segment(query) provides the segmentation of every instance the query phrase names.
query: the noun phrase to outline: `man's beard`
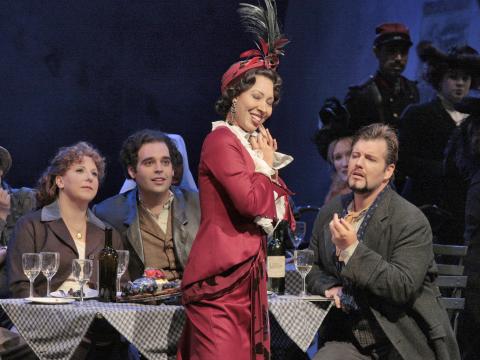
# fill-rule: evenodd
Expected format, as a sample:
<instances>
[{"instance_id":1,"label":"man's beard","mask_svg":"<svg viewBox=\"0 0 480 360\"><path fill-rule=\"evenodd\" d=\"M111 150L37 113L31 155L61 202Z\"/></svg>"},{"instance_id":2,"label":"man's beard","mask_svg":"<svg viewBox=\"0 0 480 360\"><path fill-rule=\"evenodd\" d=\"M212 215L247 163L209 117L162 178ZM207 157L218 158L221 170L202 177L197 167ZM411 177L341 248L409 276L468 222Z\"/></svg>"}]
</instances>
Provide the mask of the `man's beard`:
<instances>
[{"instance_id":1,"label":"man's beard","mask_svg":"<svg viewBox=\"0 0 480 360\"><path fill-rule=\"evenodd\" d=\"M389 66L385 67L382 72L384 76L392 80L399 78L405 69L405 65L397 63L394 63ZM401 69L394 69L394 67L398 67Z\"/></svg>"},{"instance_id":2,"label":"man's beard","mask_svg":"<svg viewBox=\"0 0 480 360\"><path fill-rule=\"evenodd\" d=\"M350 182L348 185L351 190L355 193L360 194L365 194L369 193L373 191L373 189L369 188L368 183L365 179L365 183L364 186L360 187L358 187L355 185L350 185Z\"/></svg>"}]
</instances>

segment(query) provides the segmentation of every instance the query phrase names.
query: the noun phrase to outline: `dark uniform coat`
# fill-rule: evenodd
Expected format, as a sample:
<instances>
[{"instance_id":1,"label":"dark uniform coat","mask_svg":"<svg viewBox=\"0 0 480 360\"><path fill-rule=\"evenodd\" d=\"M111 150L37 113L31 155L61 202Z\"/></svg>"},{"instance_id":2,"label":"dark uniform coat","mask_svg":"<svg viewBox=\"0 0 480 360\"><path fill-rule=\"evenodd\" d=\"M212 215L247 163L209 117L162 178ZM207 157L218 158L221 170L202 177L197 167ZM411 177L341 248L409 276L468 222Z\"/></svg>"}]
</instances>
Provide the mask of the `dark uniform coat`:
<instances>
[{"instance_id":1,"label":"dark uniform coat","mask_svg":"<svg viewBox=\"0 0 480 360\"><path fill-rule=\"evenodd\" d=\"M393 84L378 73L370 77L367 81L360 85L350 87L345 99L345 104L351 116L350 127L354 132L363 126L378 122L388 124L397 128L400 117L405 108L409 105L419 101L419 94L416 83L402 76L399 77L397 82Z\"/></svg>"}]
</instances>

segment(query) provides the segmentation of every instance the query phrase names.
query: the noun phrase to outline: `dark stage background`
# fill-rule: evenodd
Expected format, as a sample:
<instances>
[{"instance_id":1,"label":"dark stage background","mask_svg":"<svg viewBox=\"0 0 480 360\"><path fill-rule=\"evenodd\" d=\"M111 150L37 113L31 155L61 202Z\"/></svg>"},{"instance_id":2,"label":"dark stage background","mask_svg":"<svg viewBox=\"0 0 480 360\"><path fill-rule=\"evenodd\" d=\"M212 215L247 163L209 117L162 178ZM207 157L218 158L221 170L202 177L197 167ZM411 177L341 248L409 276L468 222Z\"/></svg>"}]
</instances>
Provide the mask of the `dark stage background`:
<instances>
[{"instance_id":1,"label":"dark stage background","mask_svg":"<svg viewBox=\"0 0 480 360\"><path fill-rule=\"evenodd\" d=\"M212 108L218 96L221 75L241 52L252 47L252 39L241 30L236 12L237 0L163 0L137 1L115 0L93 1L1 1L0 3L0 144L11 150L15 165L6 179L14 186L32 186L58 147L85 140L94 144L106 155L108 162L107 177L97 201L118 192L124 177L117 159L121 143L128 134L141 128L154 128L182 135L187 144L191 169L195 177L203 138L210 131L210 122L218 119ZM377 67L371 48L375 25L387 21L402 21L410 27L413 40L430 39L445 48L455 42L468 42L479 48L478 3L473 0L441 1L416 1L278 0L278 8L285 32L292 41L279 68L285 83L282 100L268 124L280 145L280 150L295 156L295 162L283 172L283 177L295 192L297 203L321 204L329 184L329 168L318 155L310 139L318 124L317 113L324 99L333 95L343 98L349 85L366 79ZM413 50L406 75L412 79L418 76L418 62Z\"/></svg>"}]
</instances>

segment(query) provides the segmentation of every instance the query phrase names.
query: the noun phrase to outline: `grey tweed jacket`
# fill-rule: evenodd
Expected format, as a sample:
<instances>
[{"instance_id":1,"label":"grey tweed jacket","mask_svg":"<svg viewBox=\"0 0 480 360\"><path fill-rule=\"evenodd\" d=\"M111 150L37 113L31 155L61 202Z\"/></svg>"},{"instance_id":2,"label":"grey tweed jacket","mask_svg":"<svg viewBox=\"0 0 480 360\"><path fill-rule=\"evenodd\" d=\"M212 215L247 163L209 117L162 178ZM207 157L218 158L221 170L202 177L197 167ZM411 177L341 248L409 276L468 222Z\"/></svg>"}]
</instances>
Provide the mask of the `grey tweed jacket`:
<instances>
[{"instance_id":1,"label":"grey tweed jacket","mask_svg":"<svg viewBox=\"0 0 480 360\"><path fill-rule=\"evenodd\" d=\"M316 220L309 247L315 252L316 263L307 278L309 290L315 294L324 294L325 290L342 283L342 278L348 279L359 288L371 311L386 335L403 359L408 360L460 359L458 347L445 310L439 302L439 289L433 282L436 276L436 266L434 259L430 225L421 211L400 196L390 188L388 188L368 224L363 243L359 244L349 261L339 274L336 268L333 255L334 249L328 224L335 213L342 213L342 196L337 197L322 208ZM339 327L335 323L332 332L338 331Z\"/></svg>"}]
</instances>

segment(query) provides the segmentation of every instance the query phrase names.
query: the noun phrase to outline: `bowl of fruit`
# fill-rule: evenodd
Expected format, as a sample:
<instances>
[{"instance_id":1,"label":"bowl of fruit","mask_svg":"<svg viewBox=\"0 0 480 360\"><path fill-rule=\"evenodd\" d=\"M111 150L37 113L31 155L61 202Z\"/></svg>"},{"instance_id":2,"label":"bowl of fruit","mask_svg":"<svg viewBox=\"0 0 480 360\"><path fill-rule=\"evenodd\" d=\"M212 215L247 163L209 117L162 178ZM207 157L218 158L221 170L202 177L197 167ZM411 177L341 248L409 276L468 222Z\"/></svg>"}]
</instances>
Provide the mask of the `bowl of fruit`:
<instances>
[{"instance_id":1,"label":"bowl of fruit","mask_svg":"<svg viewBox=\"0 0 480 360\"><path fill-rule=\"evenodd\" d=\"M162 302L173 297L179 297L181 281L179 280L175 280L169 281L163 271L159 269L152 269L150 268L145 270L143 277L140 278L128 283L122 287L122 291L118 301L123 302L137 302L152 303Z\"/></svg>"}]
</instances>

